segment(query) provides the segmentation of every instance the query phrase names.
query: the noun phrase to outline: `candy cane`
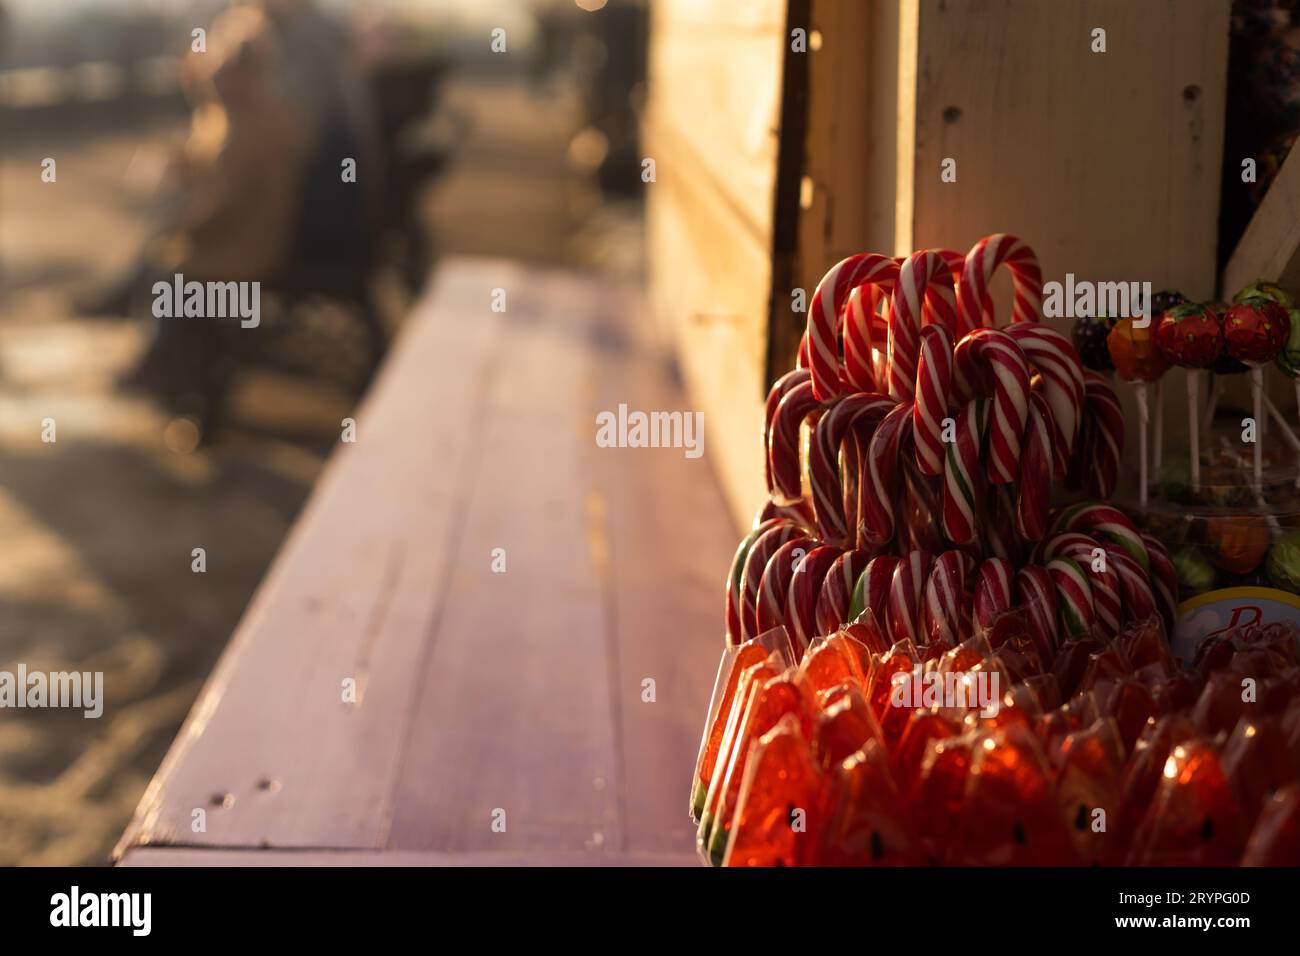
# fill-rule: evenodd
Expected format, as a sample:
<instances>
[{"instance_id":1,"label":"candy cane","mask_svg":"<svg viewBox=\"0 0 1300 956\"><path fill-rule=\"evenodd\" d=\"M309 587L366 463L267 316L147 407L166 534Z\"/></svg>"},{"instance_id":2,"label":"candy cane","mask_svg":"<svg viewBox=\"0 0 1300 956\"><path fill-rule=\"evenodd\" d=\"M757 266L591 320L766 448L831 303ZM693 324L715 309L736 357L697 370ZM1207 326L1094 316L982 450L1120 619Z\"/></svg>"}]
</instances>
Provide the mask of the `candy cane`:
<instances>
[{"instance_id":1,"label":"candy cane","mask_svg":"<svg viewBox=\"0 0 1300 956\"><path fill-rule=\"evenodd\" d=\"M945 445L943 438L944 421L949 411L953 356L952 338L943 326L933 325L922 329L915 387L915 403L913 415L914 442L918 467L926 475L936 476L943 473Z\"/></svg>"},{"instance_id":2,"label":"candy cane","mask_svg":"<svg viewBox=\"0 0 1300 956\"><path fill-rule=\"evenodd\" d=\"M1158 613L1158 608L1147 572L1125 551L1109 547L1106 551L1108 560L1107 565L1116 573L1126 615L1125 620L1141 621Z\"/></svg>"},{"instance_id":3,"label":"candy cane","mask_svg":"<svg viewBox=\"0 0 1300 956\"><path fill-rule=\"evenodd\" d=\"M809 451L809 474L814 510L823 539L832 542L844 540L848 534L843 496L844 491L839 462L841 444L852 425L878 419L894 408L894 404L887 396L864 392L844 396L821 417L816 426Z\"/></svg>"},{"instance_id":4,"label":"candy cane","mask_svg":"<svg viewBox=\"0 0 1300 956\"><path fill-rule=\"evenodd\" d=\"M949 642L954 645L961 643L965 635L961 621L966 599L966 581L975 566L970 556L959 550L948 550L939 555L932 566L926 581L924 593L923 624L925 635L929 643Z\"/></svg>"},{"instance_id":5,"label":"candy cane","mask_svg":"<svg viewBox=\"0 0 1300 956\"><path fill-rule=\"evenodd\" d=\"M1095 617L1092 595L1087 576L1074 560L1064 557L1051 559L1046 566L1055 588L1060 621L1066 633L1071 637L1083 637L1091 631Z\"/></svg>"},{"instance_id":6,"label":"candy cane","mask_svg":"<svg viewBox=\"0 0 1300 956\"><path fill-rule=\"evenodd\" d=\"M1141 565L1144 571L1149 567L1149 556L1139 533L1129 517L1123 512L1113 506L1092 502L1084 502L1063 509L1053 521L1052 531L1079 531L1107 540L1120 546Z\"/></svg>"},{"instance_id":7,"label":"candy cane","mask_svg":"<svg viewBox=\"0 0 1300 956\"><path fill-rule=\"evenodd\" d=\"M896 261L882 258L866 276L849 291L843 313L844 379L849 386L860 391L877 391L884 383L877 383L874 352L885 349L887 344L887 329L877 311L881 302L888 302L894 290L899 270Z\"/></svg>"},{"instance_id":8,"label":"candy cane","mask_svg":"<svg viewBox=\"0 0 1300 956\"><path fill-rule=\"evenodd\" d=\"M1168 635L1173 634L1177 616L1177 606L1178 584L1176 569L1168 552L1160 541L1148 533L1142 531L1141 538L1147 549L1151 568L1150 578L1154 598Z\"/></svg>"},{"instance_id":9,"label":"candy cane","mask_svg":"<svg viewBox=\"0 0 1300 956\"><path fill-rule=\"evenodd\" d=\"M1050 573L1042 565L1027 565L1018 571L1015 582L1016 599L1025 610L1030 627L1030 631L1044 661L1053 659L1059 642L1057 620L1056 591Z\"/></svg>"},{"instance_id":10,"label":"candy cane","mask_svg":"<svg viewBox=\"0 0 1300 956\"><path fill-rule=\"evenodd\" d=\"M740 596L741 635L743 641L759 635L756 611L760 582L771 556L786 543L803 536L804 532L792 523L784 523L768 530L757 537L748 552L742 574Z\"/></svg>"},{"instance_id":11,"label":"candy cane","mask_svg":"<svg viewBox=\"0 0 1300 956\"><path fill-rule=\"evenodd\" d=\"M840 368L840 334L842 326L842 310L851 290L864 282L887 281L892 269L898 268L892 258L870 253L847 257L831 267L818 284L809 307L807 330L809 363L816 400L825 401L841 393L842 387Z\"/></svg>"},{"instance_id":12,"label":"candy cane","mask_svg":"<svg viewBox=\"0 0 1300 956\"><path fill-rule=\"evenodd\" d=\"M957 419L955 441L948 444L945 464L942 524L945 536L955 544L969 544L975 541L978 504L979 458L986 417L986 400L973 398L962 409Z\"/></svg>"},{"instance_id":13,"label":"candy cane","mask_svg":"<svg viewBox=\"0 0 1300 956\"><path fill-rule=\"evenodd\" d=\"M913 397L917 380L917 366L921 330L928 309L934 323L951 330L956 319L955 300L951 271L940 254L930 249L912 254L901 264L890 307L889 322L888 362L889 395L897 401L910 401Z\"/></svg>"},{"instance_id":14,"label":"candy cane","mask_svg":"<svg viewBox=\"0 0 1300 956\"><path fill-rule=\"evenodd\" d=\"M998 234L979 240L967 255L957 295L957 336L963 336L981 326L996 327L992 301L988 291L991 276L999 265L1006 265L1012 274L1014 292L1012 323L1040 321L1042 296L1042 274L1036 257L1031 248L1014 235Z\"/></svg>"},{"instance_id":15,"label":"candy cane","mask_svg":"<svg viewBox=\"0 0 1300 956\"><path fill-rule=\"evenodd\" d=\"M790 391L800 385L810 381L810 372L803 368L796 368L778 378L769 391L766 399L763 438L765 476L766 486L770 494L773 487L773 479L770 458L766 451L770 446L772 429L780 403Z\"/></svg>"},{"instance_id":16,"label":"candy cane","mask_svg":"<svg viewBox=\"0 0 1300 956\"><path fill-rule=\"evenodd\" d=\"M813 383L805 381L792 387L778 403L768 438L768 456L771 475L770 495L780 503L790 503L800 500L803 494L799 450L800 429L804 420L822 405L813 395Z\"/></svg>"},{"instance_id":17,"label":"candy cane","mask_svg":"<svg viewBox=\"0 0 1300 956\"><path fill-rule=\"evenodd\" d=\"M1085 403L1085 382L1082 366L1074 346L1060 333L1045 324L1035 322L1010 325L1006 331L1020 346L1030 367L1039 375L1043 393L1051 407L1052 419L1053 475L1059 480L1064 479L1068 470L1071 453L1078 436Z\"/></svg>"},{"instance_id":18,"label":"candy cane","mask_svg":"<svg viewBox=\"0 0 1300 956\"><path fill-rule=\"evenodd\" d=\"M1011 336L1002 331L991 329L977 329L961 340L954 351L954 381L959 401L973 396L977 390L978 371L984 364L992 369L995 385L992 409L987 434L989 447L987 473L989 480L995 484L1014 482L1017 475L1021 444L1028 414L1029 372L1023 351Z\"/></svg>"},{"instance_id":19,"label":"candy cane","mask_svg":"<svg viewBox=\"0 0 1300 956\"><path fill-rule=\"evenodd\" d=\"M887 626L894 642L909 640L920 645L918 625L920 616L922 592L930 569L931 559L927 553L915 550L908 553L896 566L892 576L887 598L886 615Z\"/></svg>"},{"instance_id":20,"label":"candy cane","mask_svg":"<svg viewBox=\"0 0 1300 956\"><path fill-rule=\"evenodd\" d=\"M751 549L758 538L773 528L794 524L790 519L780 518L772 518L757 524L741 542L736 551L726 581L726 640L729 645L738 645L741 640L741 599L744 567Z\"/></svg>"},{"instance_id":21,"label":"candy cane","mask_svg":"<svg viewBox=\"0 0 1300 956\"><path fill-rule=\"evenodd\" d=\"M1008 560L995 557L986 560L979 565L976 574L975 589L972 604L972 622L976 631L984 631L991 627L996 617L1011 607L1012 584L1015 570Z\"/></svg>"},{"instance_id":22,"label":"candy cane","mask_svg":"<svg viewBox=\"0 0 1300 956\"><path fill-rule=\"evenodd\" d=\"M853 589L871 557L870 552L859 550L843 552L829 568L823 581L815 611L815 621L817 633L823 635L835 632L847 622Z\"/></svg>"},{"instance_id":23,"label":"candy cane","mask_svg":"<svg viewBox=\"0 0 1300 956\"><path fill-rule=\"evenodd\" d=\"M854 620L866 610L870 610L879 622L885 620L887 597L895 569L901 560L895 555L879 555L868 562L855 584L850 604L849 615L850 621Z\"/></svg>"},{"instance_id":24,"label":"candy cane","mask_svg":"<svg viewBox=\"0 0 1300 956\"><path fill-rule=\"evenodd\" d=\"M1085 372L1085 414L1083 431L1087 438L1087 450L1081 464L1084 471L1082 483L1089 495L1100 498L1111 498L1118 481L1120 455L1123 447L1125 431L1123 411L1115 391L1104 375L1091 369Z\"/></svg>"},{"instance_id":25,"label":"candy cane","mask_svg":"<svg viewBox=\"0 0 1300 956\"><path fill-rule=\"evenodd\" d=\"M893 539L895 528L894 498L897 487L898 449L903 429L913 413L910 402L896 406L877 427L868 445L859 490L859 545L882 545Z\"/></svg>"},{"instance_id":26,"label":"candy cane","mask_svg":"<svg viewBox=\"0 0 1300 956\"><path fill-rule=\"evenodd\" d=\"M806 648L821 632L816 625L816 606L826 576L836 560L842 555L841 549L827 545L815 548L797 562L790 580L789 591L785 606L785 624L796 649Z\"/></svg>"},{"instance_id":27,"label":"candy cane","mask_svg":"<svg viewBox=\"0 0 1300 956\"><path fill-rule=\"evenodd\" d=\"M819 543L814 538L800 537L788 541L775 551L763 571L758 589L756 604L756 634L762 634L775 627L784 626L786 606L790 589L790 582L798 566ZM802 648L795 644L796 658L801 656Z\"/></svg>"},{"instance_id":28,"label":"candy cane","mask_svg":"<svg viewBox=\"0 0 1300 956\"><path fill-rule=\"evenodd\" d=\"M1046 534L1050 507L1052 444L1052 412L1043 396L1034 392L1030 398L1030 411L1020 466L1015 516L1016 531L1023 539L1036 542Z\"/></svg>"}]
</instances>

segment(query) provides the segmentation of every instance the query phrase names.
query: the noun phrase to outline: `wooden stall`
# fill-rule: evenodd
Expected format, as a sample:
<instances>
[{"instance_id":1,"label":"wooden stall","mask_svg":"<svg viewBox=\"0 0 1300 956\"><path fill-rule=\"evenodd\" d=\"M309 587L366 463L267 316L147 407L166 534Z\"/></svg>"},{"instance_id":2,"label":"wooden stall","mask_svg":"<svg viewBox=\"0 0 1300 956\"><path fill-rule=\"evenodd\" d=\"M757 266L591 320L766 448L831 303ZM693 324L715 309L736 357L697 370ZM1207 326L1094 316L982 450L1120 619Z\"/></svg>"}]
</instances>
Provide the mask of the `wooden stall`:
<instances>
[{"instance_id":1,"label":"wooden stall","mask_svg":"<svg viewBox=\"0 0 1300 956\"><path fill-rule=\"evenodd\" d=\"M658 178L648 190L653 306L675 335L692 398L704 410L714 459L737 519L747 522L762 499L761 410L767 384L791 364L805 316L792 310L792 289L811 290L828 265L859 250L903 254L921 247L965 249L990 232L1014 232L1037 250L1045 280L1146 281L1203 298L1216 293L1216 248L1229 34L1229 0L807 0L769 0L745 5L671 0L653 5L646 139ZM945 160L954 160L955 182L941 176Z\"/></svg>"}]
</instances>

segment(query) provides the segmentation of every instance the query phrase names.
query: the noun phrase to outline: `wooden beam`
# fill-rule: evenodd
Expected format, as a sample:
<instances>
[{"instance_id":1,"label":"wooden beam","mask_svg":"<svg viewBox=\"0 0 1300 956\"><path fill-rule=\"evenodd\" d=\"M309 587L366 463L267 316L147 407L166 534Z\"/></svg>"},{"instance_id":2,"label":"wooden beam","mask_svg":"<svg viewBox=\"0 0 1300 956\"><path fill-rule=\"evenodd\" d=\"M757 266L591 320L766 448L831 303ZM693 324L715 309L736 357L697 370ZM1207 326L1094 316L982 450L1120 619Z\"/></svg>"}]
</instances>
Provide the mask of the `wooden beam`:
<instances>
[{"instance_id":1,"label":"wooden beam","mask_svg":"<svg viewBox=\"0 0 1300 956\"><path fill-rule=\"evenodd\" d=\"M1258 279L1274 281L1289 289L1300 287L1300 151L1293 149L1283 163L1224 269L1219 294L1221 299L1228 300L1245 286Z\"/></svg>"}]
</instances>

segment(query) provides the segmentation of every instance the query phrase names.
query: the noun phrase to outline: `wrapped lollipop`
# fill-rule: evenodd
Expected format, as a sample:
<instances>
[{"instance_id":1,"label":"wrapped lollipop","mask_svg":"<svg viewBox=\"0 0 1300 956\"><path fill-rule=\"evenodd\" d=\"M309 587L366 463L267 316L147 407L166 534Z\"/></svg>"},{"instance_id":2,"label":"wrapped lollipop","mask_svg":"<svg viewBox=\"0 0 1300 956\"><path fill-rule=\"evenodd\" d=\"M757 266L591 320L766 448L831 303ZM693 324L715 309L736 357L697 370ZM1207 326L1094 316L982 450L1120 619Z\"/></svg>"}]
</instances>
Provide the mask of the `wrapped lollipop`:
<instances>
[{"instance_id":1,"label":"wrapped lollipop","mask_svg":"<svg viewBox=\"0 0 1300 956\"><path fill-rule=\"evenodd\" d=\"M1252 397L1252 411L1257 431L1261 428L1264 408L1263 380L1263 366L1277 357L1289 339L1291 322L1286 309L1274 300L1257 295L1240 301L1229 309L1224 318L1223 327L1224 347L1226 354L1249 367ZM1257 434L1253 450L1253 467L1254 487L1257 494L1262 491L1262 446Z\"/></svg>"},{"instance_id":2,"label":"wrapped lollipop","mask_svg":"<svg viewBox=\"0 0 1300 956\"><path fill-rule=\"evenodd\" d=\"M1159 349L1169 361L1187 370L1187 392L1191 475L1193 492L1200 492L1199 416L1200 412L1199 385L1200 370L1211 367L1218 357L1223 346L1223 335L1218 317L1208 306L1194 303L1183 303L1172 308L1161 316L1156 327L1156 339Z\"/></svg>"},{"instance_id":3,"label":"wrapped lollipop","mask_svg":"<svg viewBox=\"0 0 1300 956\"><path fill-rule=\"evenodd\" d=\"M1150 410L1147 385L1158 380L1169 367L1168 361L1157 347L1151 327L1137 327L1132 318L1118 320L1108 336L1107 345L1116 370L1120 378L1133 384L1139 408L1139 497L1141 508L1146 509L1148 491L1148 478Z\"/></svg>"}]
</instances>

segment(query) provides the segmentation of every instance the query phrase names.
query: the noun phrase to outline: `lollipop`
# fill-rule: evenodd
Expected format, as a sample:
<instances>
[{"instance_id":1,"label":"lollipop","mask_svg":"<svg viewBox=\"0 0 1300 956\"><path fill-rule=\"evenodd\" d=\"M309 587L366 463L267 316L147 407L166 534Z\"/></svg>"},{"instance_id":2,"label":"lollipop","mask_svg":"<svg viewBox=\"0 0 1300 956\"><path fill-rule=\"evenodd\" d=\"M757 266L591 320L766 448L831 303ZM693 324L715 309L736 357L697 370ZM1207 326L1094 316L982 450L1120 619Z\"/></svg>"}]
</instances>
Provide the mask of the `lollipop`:
<instances>
[{"instance_id":1,"label":"lollipop","mask_svg":"<svg viewBox=\"0 0 1300 956\"><path fill-rule=\"evenodd\" d=\"M1187 390L1191 476L1193 492L1200 492L1199 415L1200 411L1199 388L1199 370L1210 367L1217 359L1223 346L1223 333L1218 316L1207 306L1194 303L1182 303L1169 310L1160 319L1156 329L1156 340L1161 352L1173 363L1187 369Z\"/></svg>"},{"instance_id":2,"label":"lollipop","mask_svg":"<svg viewBox=\"0 0 1300 956\"><path fill-rule=\"evenodd\" d=\"M1134 384L1139 410L1139 496L1142 509L1146 509L1148 490L1148 440L1150 416L1147 383L1157 381L1169 367L1167 360L1156 346L1150 327L1137 327L1131 317L1118 321L1108 336L1107 344L1117 372L1121 378Z\"/></svg>"},{"instance_id":3,"label":"lollipop","mask_svg":"<svg viewBox=\"0 0 1300 956\"><path fill-rule=\"evenodd\" d=\"M1249 367L1254 418L1257 431L1263 427L1263 364L1274 359L1287 343L1290 335L1290 317L1284 307L1273 300L1261 297L1251 297L1231 307L1224 317L1223 332L1225 351L1229 356ZM1257 433L1253 451L1253 469L1256 494L1262 492L1262 446Z\"/></svg>"}]
</instances>

